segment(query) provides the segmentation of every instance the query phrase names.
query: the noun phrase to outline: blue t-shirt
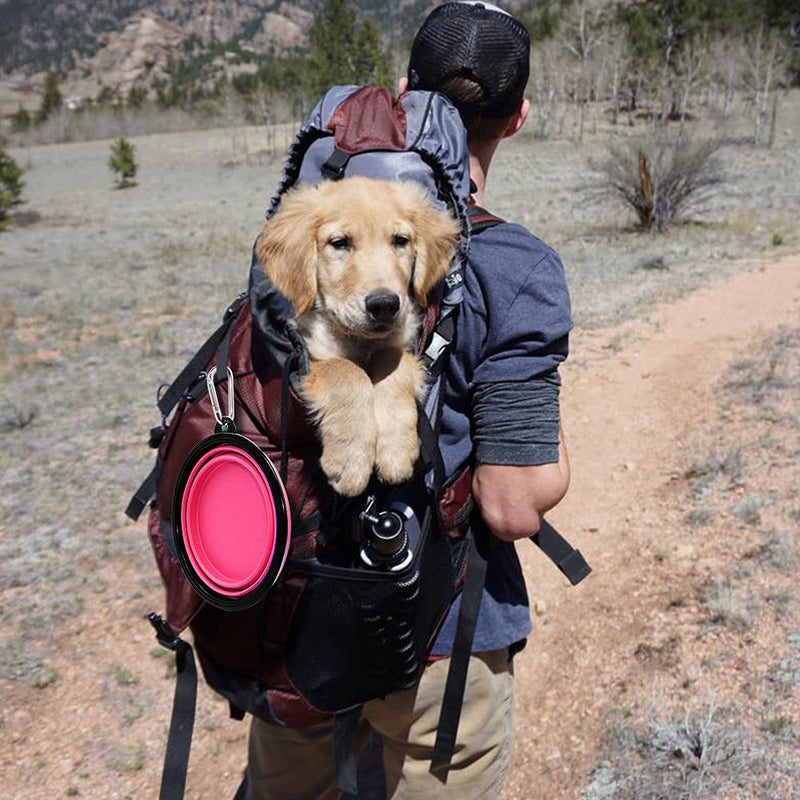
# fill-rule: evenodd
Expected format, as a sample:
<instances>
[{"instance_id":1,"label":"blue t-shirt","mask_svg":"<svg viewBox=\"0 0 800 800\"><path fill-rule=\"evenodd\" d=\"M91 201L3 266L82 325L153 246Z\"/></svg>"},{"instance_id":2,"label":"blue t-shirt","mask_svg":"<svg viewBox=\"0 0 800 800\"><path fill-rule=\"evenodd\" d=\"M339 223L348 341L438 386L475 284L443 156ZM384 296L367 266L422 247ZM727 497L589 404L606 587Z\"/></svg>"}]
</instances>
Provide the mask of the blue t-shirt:
<instances>
[{"instance_id":1,"label":"blue t-shirt","mask_svg":"<svg viewBox=\"0 0 800 800\"><path fill-rule=\"evenodd\" d=\"M455 342L445 378L445 392L439 442L448 476L473 458L473 428L471 422L471 401L474 388L481 384L529 380L552 375L568 353L568 334L572 326L569 295L562 263L555 251L518 224L504 223L481 231L472 238L468 267L465 271L464 297L457 321ZM487 573L472 651L480 652L508 646L527 637L531 629L527 590L514 543L498 543L488 554ZM432 655L446 655L451 652L459 606L456 600L432 649ZM532 453L504 463L532 464L557 462L557 451L543 458Z\"/></svg>"}]
</instances>

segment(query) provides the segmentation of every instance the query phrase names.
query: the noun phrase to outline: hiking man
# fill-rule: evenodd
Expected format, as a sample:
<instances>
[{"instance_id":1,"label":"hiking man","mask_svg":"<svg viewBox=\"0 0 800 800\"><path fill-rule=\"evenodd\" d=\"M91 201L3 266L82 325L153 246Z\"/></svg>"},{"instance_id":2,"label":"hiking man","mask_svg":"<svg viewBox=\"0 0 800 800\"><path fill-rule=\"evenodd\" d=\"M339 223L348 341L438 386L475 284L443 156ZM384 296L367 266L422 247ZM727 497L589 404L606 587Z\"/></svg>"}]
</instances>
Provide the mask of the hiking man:
<instances>
[{"instance_id":1,"label":"hiking man","mask_svg":"<svg viewBox=\"0 0 800 800\"><path fill-rule=\"evenodd\" d=\"M364 742L373 730L382 736L387 796L392 798L482 800L498 797L511 758L513 739L513 654L523 647L531 625L524 579L513 542L536 533L544 514L561 500L569 484L569 468L559 420L559 364L566 358L571 325L570 306L563 268L556 253L520 226L503 222L480 232L472 240L463 301L446 379L440 445L448 476L465 463L473 463L472 491L492 540L487 546L488 566L472 651L455 752L445 776L432 767L432 754L458 612L456 602L439 635L418 687L363 704L360 734ZM466 2L441 4L425 20L414 41L407 76L399 81L400 94L414 88L442 92L458 108L467 129L472 185L471 203L483 205L489 168L499 143L521 130L531 107L523 96L529 73L529 35L512 16L489 4ZM337 797L331 724L290 730L253 718L250 737L247 800L284 799L317 800Z\"/></svg>"}]
</instances>

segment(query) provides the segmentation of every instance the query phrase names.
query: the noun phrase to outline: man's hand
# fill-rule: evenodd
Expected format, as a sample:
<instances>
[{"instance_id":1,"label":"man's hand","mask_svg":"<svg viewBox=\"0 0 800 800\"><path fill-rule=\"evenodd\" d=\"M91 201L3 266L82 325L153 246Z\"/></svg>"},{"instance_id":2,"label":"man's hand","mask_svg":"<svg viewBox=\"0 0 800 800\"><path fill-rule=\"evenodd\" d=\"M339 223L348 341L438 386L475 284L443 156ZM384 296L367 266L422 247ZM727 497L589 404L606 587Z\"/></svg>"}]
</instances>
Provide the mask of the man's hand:
<instances>
[{"instance_id":1,"label":"man's hand","mask_svg":"<svg viewBox=\"0 0 800 800\"><path fill-rule=\"evenodd\" d=\"M500 465L479 463L474 470L472 489L484 520L494 535L500 540L511 541L529 537L537 533L545 513L557 505L567 492L570 479L569 462L563 433L559 430L559 463L530 466Z\"/></svg>"}]
</instances>

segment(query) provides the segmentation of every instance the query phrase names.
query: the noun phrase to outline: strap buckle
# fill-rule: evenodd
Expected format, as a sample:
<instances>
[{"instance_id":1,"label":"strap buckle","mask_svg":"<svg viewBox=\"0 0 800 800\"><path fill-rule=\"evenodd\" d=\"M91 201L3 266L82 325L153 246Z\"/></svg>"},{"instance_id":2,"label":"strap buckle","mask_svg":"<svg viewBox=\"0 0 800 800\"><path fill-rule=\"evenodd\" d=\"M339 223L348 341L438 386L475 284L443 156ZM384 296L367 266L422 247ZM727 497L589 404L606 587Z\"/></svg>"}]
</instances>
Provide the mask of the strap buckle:
<instances>
[{"instance_id":1,"label":"strap buckle","mask_svg":"<svg viewBox=\"0 0 800 800\"><path fill-rule=\"evenodd\" d=\"M321 171L324 178L335 181L340 180L345 177L345 171L351 155L336 147L334 147L333 151L321 167Z\"/></svg>"},{"instance_id":2,"label":"strap buckle","mask_svg":"<svg viewBox=\"0 0 800 800\"><path fill-rule=\"evenodd\" d=\"M158 642L164 647L174 652L178 652L183 650L188 647L187 643L183 641L165 619L155 612L150 612L147 616L148 620L154 628Z\"/></svg>"}]
</instances>

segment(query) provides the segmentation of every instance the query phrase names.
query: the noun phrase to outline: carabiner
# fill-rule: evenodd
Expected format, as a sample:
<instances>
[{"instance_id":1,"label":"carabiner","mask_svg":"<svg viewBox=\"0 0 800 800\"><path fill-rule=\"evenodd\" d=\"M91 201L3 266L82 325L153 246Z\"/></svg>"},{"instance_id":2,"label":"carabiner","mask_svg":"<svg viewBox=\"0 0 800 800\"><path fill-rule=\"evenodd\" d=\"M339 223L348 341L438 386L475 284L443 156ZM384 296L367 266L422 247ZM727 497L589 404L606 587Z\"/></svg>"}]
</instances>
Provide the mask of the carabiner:
<instances>
[{"instance_id":1,"label":"carabiner","mask_svg":"<svg viewBox=\"0 0 800 800\"><path fill-rule=\"evenodd\" d=\"M234 377L231 368L227 366L228 382L228 412L226 417L223 417L214 381L214 376L218 368L214 367L206 373L206 381L209 395L215 419L217 423L223 430L227 430L228 424L233 422L234 418Z\"/></svg>"}]
</instances>

